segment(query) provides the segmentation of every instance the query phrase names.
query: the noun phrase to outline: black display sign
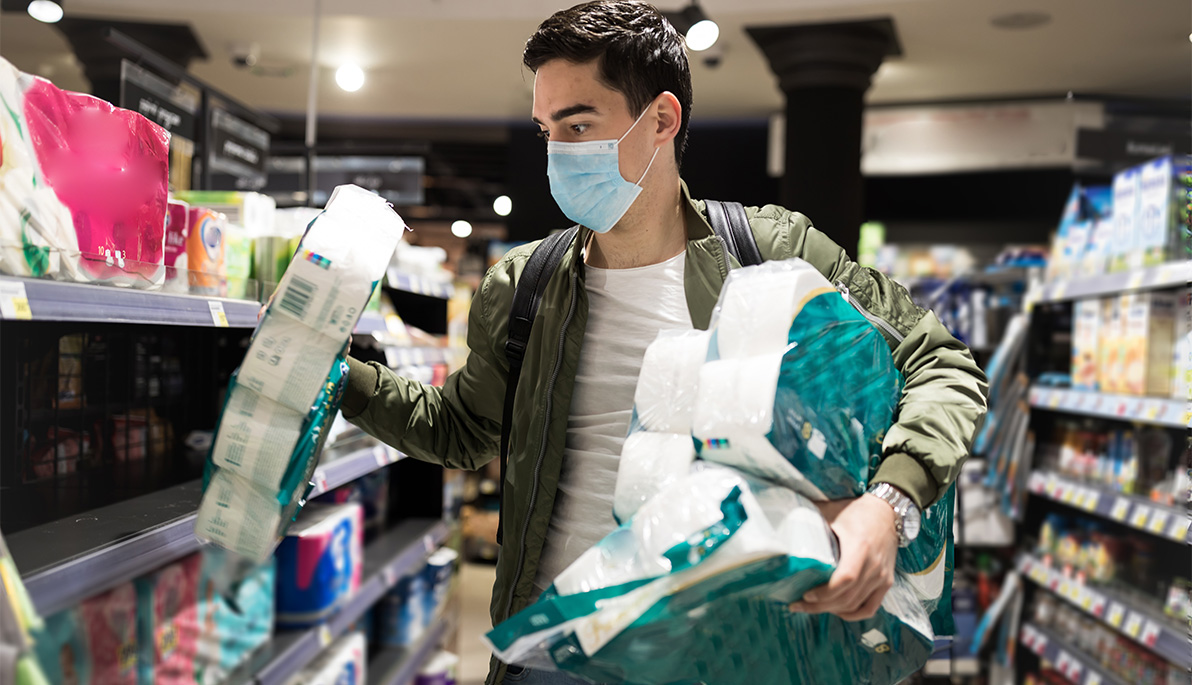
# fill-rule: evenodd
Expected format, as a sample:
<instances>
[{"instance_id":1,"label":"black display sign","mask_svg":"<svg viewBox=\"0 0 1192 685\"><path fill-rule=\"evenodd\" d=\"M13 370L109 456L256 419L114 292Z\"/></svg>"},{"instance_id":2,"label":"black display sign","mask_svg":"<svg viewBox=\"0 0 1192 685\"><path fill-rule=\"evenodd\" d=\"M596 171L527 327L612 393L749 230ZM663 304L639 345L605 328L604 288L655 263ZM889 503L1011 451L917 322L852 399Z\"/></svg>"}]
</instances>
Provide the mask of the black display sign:
<instances>
[{"instance_id":1,"label":"black display sign","mask_svg":"<svg viewBox=\"0 0 1192 685\"><path fill-rule=\"evenodd\" d=\"M1154 158L1172 154L1186 154L1190 152L1188 137L1160 132L1150 132L1140 133L1082 128L1077 130L1076 156L1081 159L1095 160L1113 167L1127 166L1144 162Z\"/></svg>"},{"instance_id":2,"label":"black display sign","mask_svg":"<svg viewBox=\"0 0 1192 685\"><path fill-rule=\"evenodd\" d=\"M266 175L266 166L269 152L270 138L268 133L214 106L211 111L211 138L209 142L207 157L212 171L225 173L242 179L264 179Z\"/></svg>"},{"instance_id":3,"label":"black display sign","mask_svg":"<svg viewBox=\"0 0 1192 685\"><path fill-rule=\"evenodd\" d=\"M347 184L353 184L375 192L397 206L414 206L424 204L423 178L425 170L425 159L418 157L319 156L315 158L316 187L310 202L316 206L323 206L336 186ZM212 188L220 190L254 190L271 195L283 206L308 203L308 192L304 157L270 157L266 166L267 180L259 184L225 174L215 174L212 179Z\"/></svg>"},{"instance_id":4,"label":"black display sign","mask_svg":"<svg viewBox=\"0 0 1192 685\"><path fill-rule=\"evenodd\" d=\"M121 83L120 106L139 113L168 131L171 135L193 141L197 139L197 103L195 97L179 90L164 80L129 62L123 61L121 71Z\"/></svg>"}]
</instances>

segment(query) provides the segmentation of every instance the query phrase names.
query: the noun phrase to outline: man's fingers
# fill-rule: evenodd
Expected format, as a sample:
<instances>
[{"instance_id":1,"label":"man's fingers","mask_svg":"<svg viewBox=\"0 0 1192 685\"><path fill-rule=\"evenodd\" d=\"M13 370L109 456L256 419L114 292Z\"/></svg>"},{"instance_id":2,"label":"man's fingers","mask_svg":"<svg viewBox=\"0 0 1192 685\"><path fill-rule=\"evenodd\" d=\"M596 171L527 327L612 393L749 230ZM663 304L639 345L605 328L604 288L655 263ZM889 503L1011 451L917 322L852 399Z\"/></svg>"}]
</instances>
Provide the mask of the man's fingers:
<instances>
[{"instance_id":1,"label":"man's fingers","mask_svg":"<svg viewBox=\"0 0 1192 685\"><path fill-rule=\"evenodd\" d=\"M889 588L879 587L855 610L842 613L837 613L839 617L847 621L857 621L872 618L880 607Z\"/></svg>"}]
</instances>

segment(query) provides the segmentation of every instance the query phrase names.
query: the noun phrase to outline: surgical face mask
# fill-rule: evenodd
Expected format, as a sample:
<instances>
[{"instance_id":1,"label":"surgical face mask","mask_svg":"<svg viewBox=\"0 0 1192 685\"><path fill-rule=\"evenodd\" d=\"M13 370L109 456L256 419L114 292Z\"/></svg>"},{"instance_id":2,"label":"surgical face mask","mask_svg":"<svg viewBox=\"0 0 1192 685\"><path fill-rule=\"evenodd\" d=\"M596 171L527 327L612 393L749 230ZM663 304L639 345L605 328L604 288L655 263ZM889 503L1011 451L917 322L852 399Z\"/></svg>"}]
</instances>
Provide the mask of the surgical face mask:
<instances>
[{"instance_id":1,"label":"surgical face mask","mask_svg":"<svg viewBox=\"0 0 1192 685\"><path fill-rule=\"evenodd\" d=\"M629 183L620 175L618 146L644 116L645 109L620 139L579 142L548 142L548 175L552 195L560 208L569 219L598 233L607 233L624 215L642 191L640 184L649 170L659 151L656 147L650 161L637 183Z\"/></svg>"}]
</instances>

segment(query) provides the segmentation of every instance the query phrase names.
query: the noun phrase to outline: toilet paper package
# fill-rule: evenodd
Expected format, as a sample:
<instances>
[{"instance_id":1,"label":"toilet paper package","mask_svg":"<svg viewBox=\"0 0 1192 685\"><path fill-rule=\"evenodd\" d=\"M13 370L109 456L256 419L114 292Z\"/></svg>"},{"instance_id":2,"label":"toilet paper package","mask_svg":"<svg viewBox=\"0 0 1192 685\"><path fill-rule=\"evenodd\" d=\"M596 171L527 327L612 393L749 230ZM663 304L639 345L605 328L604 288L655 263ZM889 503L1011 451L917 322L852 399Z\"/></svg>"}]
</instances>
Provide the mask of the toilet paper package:
<instances>
[{"instance_id":1,"label":"toilet paper package","mask_svg":"<svg viewBox=\"0 0 1192 685\"><path fill-rule=\"evenodd\" d=\"M189 292L189 281L187 247L189 235L189 219L190 207L187 203L171 198L168 203L165 228L164 251L165 281L163 288L169 292Z\"/></svg>"},{"instance_id":2,"label":"toilet paper package","mask_svg":"<svg viewBox=\"0 0 1192 685\"><path fill-rule=\"evenodd\" d=\"M695 451L690 434L662 433L641 431L630 434L624 444L619 464L614 495L614 516L618 522L627 521L646 502L672 483L687 475L695 458Z\"/></svg>"},{"instance_id":3,"label":"toilet paper package","mask_svg":"<svg viewBox=\"0 0 1192 685\"><path fill-rule=\"evenodd\" d=\"M223 549L211 546L203 550L198 589L198 633L193 682L199 685L221 685L228 682L228 675L270 639L274 626L275 560L271 557L264 564L253 564Z\"/></svg>"},{"instance_id":4,"label":"toilet paper package","mask_svg":"<svg viewBox=\"0 0 1192 685\"><path fill-rule=\"evenodd\" d=\"M198 586L202 555L195 553L136 580L138 604L139 684L144 685L184 685L193 683L198 633Z\"/></svg>"},{"instance_id":5,"label":"toilet paper package","mask_svg":"<svg viewBox=\"0 0 1192 685\"><path fill-rule=\"evenodd\" d=\"M789 262L770 262L751 269L738 269L729 274L713 316L720 322L717 328L717 345L720 358L742 358L785 351L789 343L788 332L792 321L806 299L816 293L835 290L815 268L789 268Z\"/></svg>"},{"instance_id":6,"label":"toilet paper package","mask_svg":"<svg viewBox=\"0 0 1192 685\"><path fill-rule=\"evenodd\" d=\"M367 646L363 633L351 632L333 643L309 666L288 681L286 685L363 685L367 682L366 663Z\"/></svg>"},{"instance_id":7,"label":"toilet paper package","mask_svg":"<svg viewBox=\"0 0 1192 685\"><path fill-rule=\"evenodd\" d=\"M46 676L54 683L74 682L83 685L136 685L138 676L137 593L132 583L126 583L83 601L80 605L45 618L43 629L34 634L35 650Z\"/></svg>"},{"instance_id":8,"label":"toilet paper package","mask_svg":"<svg viewBox=\"0 0 1192 685\"><path fill-rule=\"evenodd\" d=\"M711 334L707 331L662 331L647 349L643 359L634 398L634 424L636 429L667 433L690 433L699 371L707 357Z\"/></svg>"},{"instance_id":9,"label":"toilet paper package","mask_svg":"<svg viewBox=\"0 0 1192 685\"><path fill-rule=\"evenodd\" d=\"M315 625L328 617L359 588L363 571L363 510L357 502L340 505L311 505L305 508L278 547L276 555L278 565L276 621L279 627L300 628Z\"/></svg>"},{"instance_id":10,"label":"toilet paper package","mask_svg":"<svg viewBox=\"0 0 1192 685\"><path fill-rule=\"evenodd\" d=\"M933 635L927 615L900 579L872 620L850 623L829 615L792 614L786 606L829 579L837 554L833 535L813 503L790 490L747 478L732 469L706 464L661 492L628 522L578 559L535 603L485 636L500 660L534 669L568 671L595 682L633 682L645 685L680 682L709 682L734 684L838 682L895 683L920 669L932 650Z\"/></svg>"},{"instance_id":11,"label":"toilet paper package","mask_svg":"<svg viewBox=\"0 0 1192 685\"><path fill-rule=\"evenodd\" d=\"M314 219L253 336L243 364L233 378L209 458L205 482L208 486L197 519L196 534L255 560L265 559L303 502L327 430L339 406L348 372L344 352L351 332L384 271L406 225L380 196L351 185L337 187L324 211ZM271 497L276 511L264 509Z\"/></svg>"},{"instance_id":12,"label":"toilet paper package","mask_svg":"<svg viewBox=\"0 0 1192 685\"><path fill-rule=\"evenodd\" d=\"M52 276L66 280L104 282L144 288L159 288L163 279L164 228L167 199L169 133L141 115L89 95L60 90L46 80L19 71L9 62L0 58L0 95L6 115L0 121L0 271L20 276Z\"/></svg>"}]
</instances>

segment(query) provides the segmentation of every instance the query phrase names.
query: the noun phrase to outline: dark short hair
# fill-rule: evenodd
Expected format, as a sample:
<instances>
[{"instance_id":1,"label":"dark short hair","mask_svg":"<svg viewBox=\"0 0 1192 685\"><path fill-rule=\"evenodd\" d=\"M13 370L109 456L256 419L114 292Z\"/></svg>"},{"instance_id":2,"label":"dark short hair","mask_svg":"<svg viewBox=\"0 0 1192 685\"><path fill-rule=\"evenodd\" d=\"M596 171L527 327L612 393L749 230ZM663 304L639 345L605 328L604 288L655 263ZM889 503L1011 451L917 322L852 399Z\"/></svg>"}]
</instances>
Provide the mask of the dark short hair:
<instances>
[{"instance_id":1,"label":"dark short hair","mask_svg":"<svg viewBox=\"0 0 1192 685\"><path fill-rule=\"evenodd\" d=\"M680 165L687 140L687 133L692 105L692 90L689 63L683 39L655 6L631 0L594 0L556 13L544 21L527 41L523 54L523 64L535 73L543 64L559 58L578 65L598 59L598 73L604 85L624 95L633 114L640 114L654 98L667 90L675 95L681 106L681 123L675 142L675 161Z\"/></svg>"}]
</instances>

